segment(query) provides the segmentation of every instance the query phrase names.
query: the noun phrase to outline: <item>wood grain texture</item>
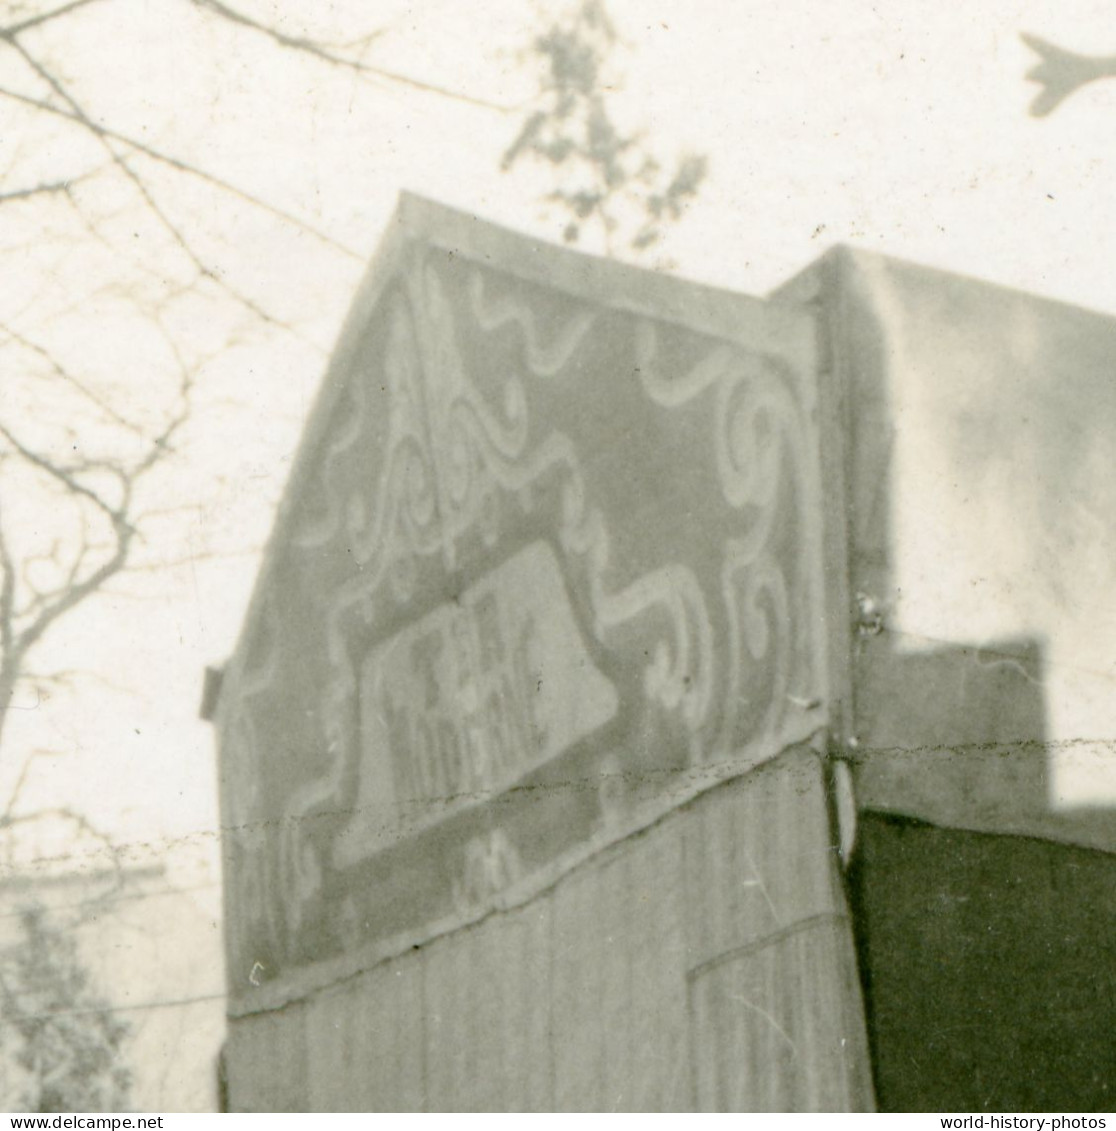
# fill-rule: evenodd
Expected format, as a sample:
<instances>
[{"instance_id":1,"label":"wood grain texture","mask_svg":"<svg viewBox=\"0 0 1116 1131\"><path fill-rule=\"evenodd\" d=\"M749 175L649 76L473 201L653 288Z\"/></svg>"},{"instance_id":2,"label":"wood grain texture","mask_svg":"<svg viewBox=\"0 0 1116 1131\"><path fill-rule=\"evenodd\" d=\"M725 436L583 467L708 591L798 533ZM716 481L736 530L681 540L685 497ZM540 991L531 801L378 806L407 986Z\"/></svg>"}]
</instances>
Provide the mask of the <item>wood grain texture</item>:
<instances>
[{"instance_id":1,"label":"wood grain texture","mask_svg":"<svg viewBox=\"0 0 1116 1131\"><path fill-rule=\"evenodd\" d=\"M852 1066L865 1055L859 1011L851 1007L844 969L852 957L842 920L822 915L705 967L692 980L695 1062L699 1065L697 1103L701 1110L761 1111L833 1111L871 1104L866 1073Z\"/></svg>"},{"instance_id":2,"label":"wood grain texture","mask_svg":"<svg viewBox=\"0 0 1116 1131\"><path fill-rule=\"evenodd\" d=\"M226 1060L229 1083L230 1110L234 1112L302 1112L311 1108L306 1049L305 1004L297 1003L280 1010L250 1017L231 1026L226 1048Z\"/></svg>"},{"instance_id":3,"label":"wood grain texture","mask_svg":"<svg viewBox=\"0 0 1116 1131\"><path fill-rule=\"evenodd\" d=\"M645 831L603 852L523 908L490 916L308 999L305 1006L232 1022L232 1087L241 1109L311 1105L320 1110L411 1111L508 1111L840 1110L872 1107L855 959L828 829L820 763L812 751L797 748L761 770L712 790Z\"/></svg>"}]
</instances>

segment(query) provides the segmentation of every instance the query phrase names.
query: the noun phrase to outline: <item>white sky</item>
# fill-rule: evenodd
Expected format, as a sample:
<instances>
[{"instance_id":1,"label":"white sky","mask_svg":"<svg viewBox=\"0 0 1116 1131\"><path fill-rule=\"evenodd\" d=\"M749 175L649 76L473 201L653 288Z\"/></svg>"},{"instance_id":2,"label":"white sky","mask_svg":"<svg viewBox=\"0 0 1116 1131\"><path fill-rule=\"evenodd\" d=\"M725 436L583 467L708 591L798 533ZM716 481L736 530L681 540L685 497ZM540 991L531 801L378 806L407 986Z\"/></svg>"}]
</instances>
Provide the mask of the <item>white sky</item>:
<instances>
[{"instance_id":1,"label":"white sky","mask_svg":"<svg viewBox=\"0 0 1116 1131\"><path fill-rule=\"evenodd\" d=\"M401 189L411 189L513 226L556 237L558 224L541 218L531 177L499 173L499 157L519 119L392 84L364 84L201 15L184 0L103 0L41 38L39 45L66 60L67 78L113 127L183 156L311 223L359 254L348 258L258 212L151 166L167 209L229 271L228 279L297 324L301 339L253 334L208 363L199 411L181 458L157 484L163 504L202 501L202 510L168 519L163 540L146 549L147 560L187 563L117 582L52 637L48 659L110 677L118 691L99 685L14 713L0 770L0 799L10 790L23 752L40 746L60 753L36 761L23 799L27 808L61 799L88 807L118 835L141 842L176 836L207 842L217 826L212 732L196 719L202 667L221 662L232 649L274 505L327 354L351 296ZM760 294L841 241L1116 313L1116 82L1086 88L1044 121L1028 118L1030 54L1017 39L1023 29L1083 51L1116 52L1116 25L1109 6L1082 0L978 0L963 6L894 3L609 0L626 45L622 107L668 153L690 148L710 155L710 180L665 249L683 275ZM563 5L449 0L317 3L244 1L242 9L285 21L292 34L384 29L369 58L402 73L496 103L519 105L532 88L514 53L526 30ZM66 262L44 247L31 247L18 271L0 280L0 305L34 292L44 310L97 279L98 261ZM136 333L94 314L69 328L84 354L114 364L120 336ZM0 154L33 142L28 119L0 104ZM46 171L66 166L75 137L62 129L32 151ZM227 334L208 309L180 311L202 349ZM0 211L0 249L34 242ZM29 90L28 76L4 56L0 82ZM25 210L14 223L34 226Z\"/></svg>"}]
</instances>

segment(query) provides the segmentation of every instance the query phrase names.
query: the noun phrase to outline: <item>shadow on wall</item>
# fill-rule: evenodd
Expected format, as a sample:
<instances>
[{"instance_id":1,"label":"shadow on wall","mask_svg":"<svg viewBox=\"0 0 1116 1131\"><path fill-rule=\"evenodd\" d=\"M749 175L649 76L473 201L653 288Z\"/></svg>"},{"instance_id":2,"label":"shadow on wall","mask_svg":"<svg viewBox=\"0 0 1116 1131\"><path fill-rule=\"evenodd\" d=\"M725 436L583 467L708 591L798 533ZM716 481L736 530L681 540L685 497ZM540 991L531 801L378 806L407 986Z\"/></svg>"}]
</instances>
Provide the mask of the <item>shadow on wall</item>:
<instances>
[{"instance_id":1,"label":"shadow on wall","mask_svg":"<svg viewBox=\"0 0 1116 1131\"><path fill-rule=\"evenodd\" d=\"M847 544L848 579L856 603L847 734L860 828L849 879L880 1110L1109 1110L1116 1057L1109 1038L1116 987L1112 949L1116 894L1116 830L1111 809L1053 809L1051 797L1094 805L1112 798L1111 760L1097 758L1081 772L1090 746L1106 745L1116 733L1110 672L1116 629L1111 597L1116 581L1116 494L1109 470L1116 425L1116 388L1111 378L1116 319L850 249L836 249L775 293L782 301L814 303L828 325L837 420L833 433L846 491L836 527Z\"/></svg>"},{"instance_id":2,"label":"shadow on wall","mask_svg":"<svg viewBox=\"0 0 1116 1131\"><path fill-rule=\"evenodd\" d=\"M896 654L883 634L860 648L857 707L865 741L854 768L860 812L855 857L848 876L864 993L878 1106L881 1111L1111 1111L1116 1061L1110 1026L1116 1004L1116 856L1079 842L1112 840L1111 816L1049 813L1039 653L1033 645L1013 643L993 649L949 648L930 654Z\"/></svg>"}]
</instances>

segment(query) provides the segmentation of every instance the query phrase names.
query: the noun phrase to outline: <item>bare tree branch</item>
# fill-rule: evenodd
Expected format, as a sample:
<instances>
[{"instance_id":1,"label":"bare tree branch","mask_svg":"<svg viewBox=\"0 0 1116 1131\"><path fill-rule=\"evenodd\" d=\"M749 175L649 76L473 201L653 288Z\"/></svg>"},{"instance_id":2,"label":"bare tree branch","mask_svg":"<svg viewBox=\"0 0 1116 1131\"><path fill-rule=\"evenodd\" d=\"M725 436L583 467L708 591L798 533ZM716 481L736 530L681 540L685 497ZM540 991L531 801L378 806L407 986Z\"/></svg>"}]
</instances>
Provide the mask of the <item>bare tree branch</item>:
<instances>
[{"instance_id":1,"label":"bare tree branch","mask_svg":"<svg viewBox=\"0 0 1116 1131\"><path fill-rule=\"evenodd\" d=\"M79 547L76 568L71 568L65 585L48 594L34 606L34 616L24 625L15 625L12 597L3 605L3 593L0 589L0 606L6 614L3 620L3 638L5 645L0 662L0 736L11 704L11 696L22 674L25 658L50 628L70 611L100 589L107 580L124 568L136 530L129 517L132 494L137 480L158 461L168 449L170 439L186 418L186 405L153 440L146 456L128 471L107 465L102 468L119 478L122 498L115 505L78 478L79 472L55 462L23 444L7 426L0 423L0 434L23 459L63 486L72 496L86 499L108 520L115 540L101 563L81 576L79 572L85 556ZM9 549L5 543L5 585L14 584L15 573Z\"/></svg>"},{"instance_id":2,"label":"bare tree branch","mask_svg":"<svg viewBox=\"0 0 1116 1131\"><path fill-rule=\"evenodd\" d=\"M248 28L267 37L280 46L306 53L326 63L351 70L364 76L377 78L456 101L501 113L514 113L517 107L496 103L411 77L385 68L368 64L363 61L336 54L324 44L308 38L289 36L268 25L259 22L218 0L189 0L195 7L212 12L228 21ZM364 43L370 42L374 36L365 36Z\"/></svg>"},{"instance_id":3,"label":"bare tree branch","mask_svg":"<svg viewBox=\"0 0 1116 1131\"><path fill-rule=\"evenodd\" d=\"M16 566L5 534L3 501L0 497L0 697L0 721L6 711L11 694L14 690L14 682L9 686L4 674L13 645L15 603L16 599Z\"/></svg>"},{"instance_id":4,"label":"bare tree branch","mask_svg":"<svg viewBox=\"0 0 1116 1131\"><path fill-rule=\"evenodd\" d=\"M63 669L58 671L48 672L26 671L24 676L33 686L44 687L51 685L69 688L80 682L93 682L120 695L132 698L142 698L142 692L111 679L101 673L91 672L84 669Z\"/></svg>"},{"instance_id":5,"label":"bare tree branch","mask_svg":"<svg viewBox=\"0 0 1116 1131\"><path fill-rule=\"evenodd\" d=\"M49 11L13 24L0 28L0 39L12 40L21 33L67 15L78 9L98 1L96 0L71 0L71 2Z\"/></svg>"},{"instance_id":6,"label":"bare tree branch","mask_svg":"<svg viewBox=\"0 0 1116 1131\"><path fill-rule=\"evenodd\" d=\"M0 422L0 433L24 459L66 487L69 492L87 498L111 520L115 521L124 517L121 508L114 507L95 491L76 479L74 470L63 467L26 446L18 439L6 425Z\"/></svg>"},{"instance_id":7,"label":"bare tree branch","mask_svg":"<svg viewBox=\"0 0 1116 1131\"><path fill-rule=\"evenodd\" d=\"M135 151L163 165L201 180L304 231L322 243L333 248L350 258L363 261L363 255L341 243L305 220L256 196L210 172L174 156L163 152L139 140L107 126L88 119L83 120L78 114L43 99L33 97L0 85L0 95L16 102L70 121L103 137L123 143Z\"/></svg>"},{"instance_id":8,"label":"bare tree branch","mask_svg":"<svg viewBox=\"0 0 1116 1131\"><path fill-rule=\"evenodd\" d=\"M60 362L49 350L20 333L7 324L0 321L0 332L19 345L42 358L50 367L53 373L73 387L112 420L137 435L142 435L143 431L139 426L121 414L94 390Z\"/></svg>"},{"instance_id":9,"label":"bare tree branch","mask_svg":"<svg viewBox=\"0 0 1116 1131\"><path fill-rule=\"evenodd\" d=\"M57 181L55 182L45 182L41 184L7 192L0 192L0 204L46 195L62 193L69 193L73 182L67 181Z\"/></svg>"},{"instance_id":10,"label":"bare tree branch","mask_svg":"<svg viewBox=\"0 0 1116 1131\"><path fill-rule=\"evenodd\" d=\"M182 231L173 223L156 201L146 183L114 148L111 141L64 85L21 44L13 41L13 48L68 106L81 124L98 139L112 160L140 194L148 208L203 277L212 281L229 295L266 322L278 324L277 320L252 300L219 276L211 267L204 263Z\"/></svg>"}]
</instances>

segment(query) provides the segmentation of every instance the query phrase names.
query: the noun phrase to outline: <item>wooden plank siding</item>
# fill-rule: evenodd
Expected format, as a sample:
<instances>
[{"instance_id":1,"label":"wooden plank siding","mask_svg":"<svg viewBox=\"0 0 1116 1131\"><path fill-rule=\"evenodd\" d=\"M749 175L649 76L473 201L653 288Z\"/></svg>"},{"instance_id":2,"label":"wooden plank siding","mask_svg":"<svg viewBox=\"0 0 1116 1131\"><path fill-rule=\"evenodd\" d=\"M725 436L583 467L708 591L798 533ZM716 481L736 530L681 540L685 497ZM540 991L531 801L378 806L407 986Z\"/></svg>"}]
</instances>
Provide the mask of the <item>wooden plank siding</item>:
<instances>
[{"instance_id":1,"label":"wooden plank siding","mask_svg":"<svg viewBox=\"0 0 1116 1131\"><path fill-rule=\"evenodd\" d=\"M226 1048L226 1067L229 1083L230 1111L279 1111L300 1112L308 1109L310 1096L308 1084L309 1068L307 1043L306 1002L297 1002L278 1010L253 1016L247 1025L231 1025Z\"/></svg>"},{"instance_id":2,"label":"wooden plank siding","mask_svg":"<svg viewBox=\"0 0 1116 1131\"><path fill-rule=\"evenodd\" d=\"M317 1110L828 1110L871 1108L872 1100L854 955L828 827L820 763L813 751L798 747L756 771L711 790L646 830L600 853L524 907L491 916L281 1010L232 1020L238 1059L230 1064L231 1097L235 1110L294 1110L306 1094Z\"/></svg>"}]
</instances>

